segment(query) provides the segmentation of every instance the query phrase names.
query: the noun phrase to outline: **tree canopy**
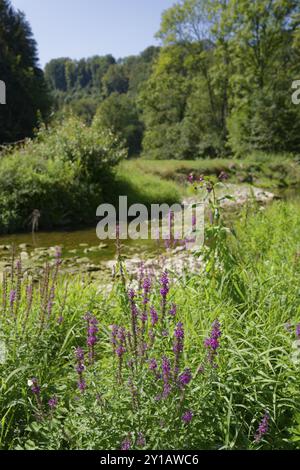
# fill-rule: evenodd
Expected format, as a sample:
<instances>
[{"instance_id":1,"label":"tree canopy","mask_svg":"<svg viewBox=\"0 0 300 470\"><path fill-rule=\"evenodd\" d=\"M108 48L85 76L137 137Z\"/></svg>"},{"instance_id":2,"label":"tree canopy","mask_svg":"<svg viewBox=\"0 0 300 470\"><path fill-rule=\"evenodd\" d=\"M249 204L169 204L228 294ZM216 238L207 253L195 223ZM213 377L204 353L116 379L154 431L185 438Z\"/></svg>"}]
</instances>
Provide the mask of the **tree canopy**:
<instances>
[{"instance_id":1,"label":"tree canopy","mask_svg":"<svg viewBox=\"0 0 300 470\"><path fill-rule=\"evenodd\" d=\"M30 27L23 13L15 11L8 0L0 0L0 79L5 82L7 98L5 105L1 106L0 111L0 143L7 143L17 141L31 135L40 118L45 118L50 105L50 101L43 73L38 64L37 47Z\"/></svg>"}]
</instances>

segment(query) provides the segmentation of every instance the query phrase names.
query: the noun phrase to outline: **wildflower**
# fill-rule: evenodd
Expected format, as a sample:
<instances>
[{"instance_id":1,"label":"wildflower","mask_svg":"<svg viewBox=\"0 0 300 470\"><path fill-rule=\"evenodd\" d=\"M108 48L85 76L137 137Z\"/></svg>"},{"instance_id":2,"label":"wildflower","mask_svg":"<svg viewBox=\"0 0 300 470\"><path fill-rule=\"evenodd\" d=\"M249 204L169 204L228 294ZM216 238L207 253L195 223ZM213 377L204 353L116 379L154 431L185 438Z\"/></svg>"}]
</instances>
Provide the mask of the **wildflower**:
<instances>
[{"instance_id":1,"label":"wildflower","mask_svg":"<svg viewBox=\"0 0 300 470\"><path fill-rule=\"evenodd\" d=\"M179 382L181 386L185 386L189 384L192 378L191 370L187 368L188 369L185 369L183 373L179 376Z\"/></svg>"},{"instance_id":2,"label":"wildflower","mask_svg":"<svg viewBox=\"0 0 300 470\"><path fill-rule=\"evenodd\" d=\"M171 390L171 384L169 383L170 377L171 367L170 360L166 357L164 356L162 360L162 376L164 384L163 389L163 397L165 398L170 394Z\"/></svg>"},{"instance_id":3,"label":"wildflower","mask_svg":"<svg viewBox=\"0 0 300 470\"><path fill-rule=\"evenodd\" d=\"M137 441L136 443L138 447L145 447L146 443L145 437L144 437L143 433L139 432L138 435Z\"/></svg>"},{"instance_id":4,"label":"wildflower","mask_svg":"<svg viewBox=\"0 0 300 470\"><path fill-rule=\"evenodd\" d=\"M57 407L58 403L58 398L55 396L54 396L49 399L48 404L51 410L53 410Z\"/></svg>"},{"instance_id":5,"label":"wildflower","mask_svg":"<svg viewBox=\"0 0 300 470\"><path fill-rule=\"evenodd\" d=\"M95 358L94 347L98 340L97 341L98 325L98 321L95 316L88 312L84 317L87 322L87 344L89 351L89 359L91 364L93 363Z\"/></svg>"},{"instance_id":6,"label":"wildflower","mask_svg":"<svg viewBox=\"0 0 300 470\"><path fill-rule=\"evenodd\" d=\"M154 307L151 307L150 309L151 325L153 327L157 324L158 320L158 316L157 312Z\"/></svg>"},{"instance_id":7,"label":"wildflower","mask_svg":"<svg viewBox=\"0 0 300 470\"><path fill-rule=\"evenodd\" d=\"M166 300L166 298L169 292L169 282L168 273L166 270L162 275L160 280L161 286L160 293L164 300Z\"/></svg>"},{"instance_id":8,"label":"wildflower","mask_svg":"<svg viewBox=\"0 0 300 470\"><path fill-rule=\"evenodd\" d=\"M78 347L75 351L75 357L77 362L76 369L77 372L79 377L79 380L77 384L79 390L83 393L86 388L86 383L83 377L83 373L85 369L84 362L84 352L82 348Z\"/></svg>"},{"instance_id":9,"label":"wildflower","mask_svg":"<svg viewBox=\"0 0 300 470\"><path fill-rule=\"evenodd\" d=\"M130 436L127 436L124 440L121 445L121 450L125 450L124 451L132 449L131 448L131 443Z\"/></svg>"},{"instance_id":10,"label":"wildflower","mask_svg":"<svg viewBox=\"0 0 300 470\"><path fill-rule=\"evenodd\" d=\"M12 308L14 303L16 299L16 290L11 290L10 293L10 307Z\"/></svg>"},{"instance_id":11,"label":"wildflower","mask_svg":"<svg viewBox=\"0 0 300 470\"><path fill-rule=\"evenodd\" d=\"M180 353L182 353L184 346L184 334L183 323L179 322L176 327L174 333L174 339L173 350L175 355L174 366L174 370L175 376L176 376L178 372L179 366Z\"/></svg>"},{"instance_id":12,"label":"wildflower","mask_svg":"<svg viewBox=\"0 0 300 470\"><path fill-rule=\"evenodd\" d=\"M193 184L194 180L194 176L193 173L190 173L188 176L188 182L192 184Z\"/></svg>"},{"instance_id":13,"label":"wildflower","mask_svg":"<svg viewBox=\"0 0 300 470\"><path fill-rule=\"evenodd\" d=\"M296 330L296 335L299 340L300 338L300 322L298 325L297 323Z\"/></svg>"},{"instance_id":14,"label":"wildflower","mask_svg":"<svg viewBox=\"0 0 300 470\"><path fill-rule=\"evenodd\" d=\"M157 370L158 365L156 360L155 359L151 359L149 362L149 369L153 371L156 370Z\"/></svg>"},{"instance_id":15,"label":"wildflower","mask_svg":"<svg viewBox=\"0 0 300 470\"><path fill-rule=\"evenodd\" d=\"M264 435L268 432L269 428L269 423L270 417L268 413L266 411L265 414L260 423L256 433L254 437L255 437L255 442L260 442Z\"/></svg>"},{"instance_id":16,"label":"wildflower","mask_svg":"<svg viewBox=\"0 0 300 470\"><path fill-rule=\"evenodd\" d=\"M204 344L205 347L209 350L208 355L208 360L210 364L215 365L214 362L215 357L217 354L217 350L220 346L219 341L219 337L220 339L222 332L221 334L220 324L218 320L215 320L212 325L212 328L211 333L209 338L205 339Z\"/></svg>"},{"instance_id":17,"label":"wildflower","mask_svg":"<svg viewBox=\"0 0 300 470\"><path fill-rule=\"evenodd\" d=\"M41 389L38 383L38 382L37 378L33 377L28 383L29 383L31 390L34 395L38 396L40 395L40 391Z\"/></svg>"},{"instance_id":18,"label":"wildflower","mask_svg":"<svg viewBox=\"0 0 300 470\"><path fill-rule=\"evenodd\" d=\"M175 303L173 303L169 311L169 314L173 317L175 317L177 312L177 307Z\"/></svg>"},{"instance_id":19,"label":"wildflower","mask_svg":"<svg viewBox=\"0 0 300 470\"><path fill-rule=\"evenodd\" d=\"M193 412L190 410L189 410L185 412L182 417L182 421L186 424L189 424L191 421L193 417Z\"/></svg>"},{"instance_id":20,"label":"wildflower","mask_svg":"<svg viewBox=\"0 0 300 470\"><path fill-rule=\"evenodd\" d=\"M218 178L220 181L224 181L228 179L229 177L229 176L225 171L221 171L220 176L219 174Z\"/></svg>"},{"instance_id":21,"label":"wildflower","mask_svg":"<svg viewBox=\"0 0 300 470\"><path fill-rule=\"evenodd\" d=\"M148 298L151 288L151 282L149 278L148 277L144 279L143 284L143 304L146 305L148 304L149 300L149 298Z\"/></svg>"},{"instance_id":22,"label":"wildflower","mask_svg":"<svg viewBox=\"0 0 300 470\"><path fill-rule=\"evenodd\" d=\"M115 346L115 352L118 358L118 378L119 384L122 380L122 373L123 357L126 352L126 331L124 327L119 327L117 333L116 338L117 342Z\"/></svg>"}]
</instances>

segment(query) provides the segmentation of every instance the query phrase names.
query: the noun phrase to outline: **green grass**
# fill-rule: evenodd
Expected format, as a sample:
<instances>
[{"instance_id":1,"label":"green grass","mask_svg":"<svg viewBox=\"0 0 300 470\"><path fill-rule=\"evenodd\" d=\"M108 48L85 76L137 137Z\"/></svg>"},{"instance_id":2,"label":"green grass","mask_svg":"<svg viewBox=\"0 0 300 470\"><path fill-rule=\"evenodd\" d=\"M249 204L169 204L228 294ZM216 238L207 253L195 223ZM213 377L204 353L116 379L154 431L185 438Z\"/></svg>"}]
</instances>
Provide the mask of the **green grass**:
<instances>
[{"instance_id":1,"label":"green grass","mask_svg":"<svg viewBox=\"0 0 300 470\"><path fill-rule=\"evenodd\" d=\"M144 174L157 176L163 179L181 184L185 182L187 177L191 173L199 174L212 177L212 179L217 178L221 171L227 171L231 182L236 183L250 182L257 186L276 189L291 186L299 185L300 181L300 167L299 162L295 157L288 154L280 155L274 155L258 153L252 155L246 156L242 159L210 159L182 161L176 160L164 160L160 161L139 159L122 162L122 173L126 173L130 176L131 172L138 172L142 175Z\"/></svg>"},{"instance_id":2,"label":"green grass","mask_svg":"<svg viewBox=\"0 0 300 470\"><path fill-rule=\"evenodd\" d=\"M5 449L119 449L124 439L129 438L133 449L137 447L138 432L142 432L148 449L286 449L300 447L299 399L300 395L299 370L299 355L295 348L295 329L300 320L300 255L299 251L300 235L299 203L276 202L264 210L245 210L233 224L234 233L226 241L226 250L220 251L213 270L207 265L199 275L192 275L187 271L170 289L166 312L174 301L177 305L176 319L168 317L155 328L155 340L143 359L139 358L134 371L126 363L135 356L128 344L122 365L122 377L120 381L118 359L112 352L110 325L115 324L131 329L130 305L122 281L117 279L110 294L81 279L70 281L65 295L67 278L56 281L55 267L35 285L32 306L29 310L26 289L31 281L16 271L12 283L8 272L1 296L6 300L6 309L2 305L0 339L1 344L0 383L0 448ZM148 369L148 358L156 359L160 368L162 356L169 357L173 369L174 354L173 350L174 330L180 320L185 328L184 352L180 356L180 372L188 366L194 377L184 391L174 386L168 398L157 400L164 383ZM74 348L80 346L86 351L86 321L82 318L87 311L92 312L99 321L99 340L95 347L96 361L83 372L88 387L83 395L77 391ZM219 318L222 334L214 368L207 361L203 341L210 333L212 322ZM269 430L260 443L254 443L254 435L265 412L270 416ZM158 276L153 280L150 301L162 318ZM26 381L35 376L41 386L40 401L36 399ZM55 394L59 400L57 408L51 413L47 402ZM188 426L182 420L182 414L191 409L194 417ZM9 296L12 287L17 291L17 300L10 307ZM136 300L139 311L144 309L139 290ZM205 365L204 372L196 375L200 364ZM51 297L51 286L55 286L55 296ZM150 328L150 324L145 331L145 342ZM53 305L49 315L49 300ZM290 332L285 328L290 323Z\"/></svg>"}]
</instances>

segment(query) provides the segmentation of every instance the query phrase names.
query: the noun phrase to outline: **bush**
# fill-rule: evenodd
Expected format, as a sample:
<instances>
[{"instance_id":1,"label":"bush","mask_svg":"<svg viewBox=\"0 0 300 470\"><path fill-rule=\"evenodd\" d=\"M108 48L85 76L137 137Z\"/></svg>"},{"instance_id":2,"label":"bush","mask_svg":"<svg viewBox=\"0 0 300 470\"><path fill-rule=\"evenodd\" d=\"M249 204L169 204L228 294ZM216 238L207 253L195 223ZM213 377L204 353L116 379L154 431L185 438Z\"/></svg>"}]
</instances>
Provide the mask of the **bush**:
<instances>
[{"instance_id":1,"label":"bush","mask_svg":"<svg viewBox=\"0 0 300 470\"><path fill-rule=\"evenodd\" d=\"M32 212L37 209L41 212L40 227L45 228L73 226L93 223L95 219L96 208L104 200L103 189L103 184L113 177L112 169L117 163L126 156L126 152L119 140L108 131L103 131L95 126L86 126L76 118L72 117L47 129L43 128L37 135L35 140L28 140L23 148L5 154L0 161L0 231L5 232L26 229L30 225Z\"/></svg>"}]
</instances>

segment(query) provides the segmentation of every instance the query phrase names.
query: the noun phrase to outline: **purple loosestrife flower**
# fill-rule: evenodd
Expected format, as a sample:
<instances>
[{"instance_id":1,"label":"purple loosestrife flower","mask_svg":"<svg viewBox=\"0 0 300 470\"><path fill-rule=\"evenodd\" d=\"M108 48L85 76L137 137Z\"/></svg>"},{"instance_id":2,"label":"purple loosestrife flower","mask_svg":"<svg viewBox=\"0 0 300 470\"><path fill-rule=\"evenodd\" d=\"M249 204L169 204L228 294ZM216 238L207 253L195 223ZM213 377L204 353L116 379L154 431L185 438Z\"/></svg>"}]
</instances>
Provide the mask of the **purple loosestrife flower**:
<instances>
[{"instance_id":1,"label":"purple loosestrife flower","mask_svg":"<svg viewBox=\"0 0 300 470\"><path fill-rule=\"evenodd\" d=\"M168 273L166 270L162 275L160 281L161 287L160 292L162 299L162 304L161 302L162 308L162 312L161 321L163 322L164 320L166 308L167 298L167 296L169 292L169 280Z\"/></svg>"},{"instance_id":2,"label":"purple loosestrife flower","mask_svg":"<svg viewBox=\"0 0 300 470\"><path fill-rule=\"evenodd\" d=\"M76 366L76 370L78 374L79 380L77 384L79 390L83 393L86 388L86 383L83 377L83 373L85 369L84 362L84 352L82 348L78 347L75 351L75 356L77 364Z\"/></svg>"},{"instance_id":3,"label":"purple loosestrife flower","mask_svg":"<svg viewBox=\"0 0 300 470\"><path fill-rule=\"evenodd\" d=\"M150 277L146 277L143 282L143 304L146 305L149 303L149 294L151 290L151 282L149 278Z\"/></svg>"},{"instance_id":4,"label":"purple loosestrife flower","mask_svg":"<svg viewBox=\"0 0 300 470\"><path fill-rule=\"evenodd\" d=\"M166 270L162 275L160 280L161 286L160 293L164 300L167 296L169 292L169 280L168 273Z\"/></svg>"},{"instance_id":5,"label":"purple loosestrife flower","mask_svg":"<svg viewBox=\"0 0 300 470\"><path fill-rule=\"evenodd\" d=\"M269 423L270 417L268 413L266 412L260 423L256 433L254 437L256 443L259 443L265 434L268 432L269 428Z\"/></svg>"},{"instance_id":6,"label":"purple loosestrife flower","mask_svg":"<svg viewBox=\"0 0 300 470\"><path fill-rule=\"evenodd\" d=\"M10 307L12 308L16 299L16 290L11 290L10 293Z\"/></svg>"},{"instance_id":7,"label":"purple loosestrife flower","mask_svg":"<svg viewBox=\"0 0 300 470\"><path fill-rule=\"evenodd\" d=\"M94 349L95 345L97 342L97 334L99 330L98 327L98 321L95 316L88 312L85 316L84 318L87 322L87 344L89 351L89 358L90 364L93 364L95 359L95 353Z\"/></svg>"},{"instance_id":8,"label":"purple loosestrife flower","mask_svg":"<svg viewBox=\"0 0 300 470\"><path fill-rule=\"evenodd\" d=\"M31 387L30 387L33 394L37 396L41 395L40 394L41 387L39 386L37 378L33 377L31 380Z\"/></svg>"},{"instance_id":9,"label":"purple loosestrife flower","mask_svg":"<svg viewBox=\"0 0 300 470\"><path fill-rule=\"evenodd\" d=\"M137 441L136 443L138 447L145 447L146 443L146 440L143 434L144 433L139 432L138 435Z\"/></svg>"},{"instance_id":10,"label":"purple loosestrife flower","mask_svg":"<svg viewBox=\"0 0 300 470\"><path fill-rule=\"evenodd\" d=\"M126 331L124 327L119 327L117 333L116 338L117 342L115 346L115 351L118 358L118 380L120 384L122 380L122 373L123 357L126 352Z\"/></svg>"},{"instance_id":11,"label":"purple loosestrife flower","mask_svg":"<svg viewBox=\"0 0 300 470\"><path fill-rule=\"evenodd\" d=\"M182 420L185 424L189 424L191 421L193 417L193 412L189 410L190 411L187 411L183 414L182 419Z\"/></svg>"},{"instance_id":12,"label":"purple loosestrife flower","mask_svg":"<svg viewBox=\"0 0 300 470\"><path fill-rule=\"evenodd\" d=\"M158 322L158 316L157 312L153 306L151 307L150 308L151 325L153 328Z\"/></svg>"},{"instance_id":13,"label":"purple loosestrife flower","mask_svg":"<svg viewBox=\"0 0 300 470\"><path fill-rule=\"evenodd\" d=\"M296 335L299 340L300 338L300 322L298 325L297 323L296 330Z\"/></svg>"},{"instance_id":14,"label":"purple loosestrife flower","mask_svg":"<svg viewBox=\"0 0 300 470\"><path fill-rule=\"evenodd\" d=\"M177 305L174 303L173 303L169 311L169 314L173 317L175 317L177 312Z\"/></svg>"},{"instance_id":15,"label":"purple loosestrife flower","mask_svg":"<svg viewBox=\"0 0 300 470\"><path fill-rule=\"evenodd\" d=\"M191 369L186 368L182 374L180 374L179 378L179 382L182 387L183 387L189 384L192 379Z\"/></svg>"},{"instance_id":16,"label":"purple loosestrife flower","mask_svg":"<svg viewBox=\"0 0 300 470\"><path fill-rule=\"evenodd\" d=\"M54 396L49 399L48 404L50 409L53 410L57 407L58 403L58 398L55 396Z\"/></svg>"},{"instance_id":17,"label":"purple loosestrife flower","mask_svg":"<svg viewBox=\"0 0 300 470\"><path fill-rule=\"evenodd\" d=\"M170 360L166 357L164 356L162 359L162 368L163 388L163 395L162 393L163 398L167 398L171 391L170 377L171 373L171 367Z\"/></svg>"},{"instance_id":18,"label":"purple loosestrife flower","mask_svg":"<svg viewBox=\"0 0 300 470\"><path fill-rule=\"evenodd\" d=\"M174 332L174 336L173 351L175 356L174 363L174 376L176 377L178 373L179 367L180 354L182 353L184 346L184 332L183 323L179 322L176 327Z\"/></svg>"},{"instance_id":19,"label":"purple loosestrife flower","mask_svg":"<svg viewBox=\"0 0 300 470\"><path fill-rule=\"evenodd\" d=\"M187 176L189 177L187 178L189 183L192 184L193 184L195 179L193 173L191 173Z\"/></svg>"},{"instance_id":20,"label":"purple loosestrife flower","mask_svg":"<svg viewBox=\"0 0 300 470\"><path fill-rule=\"evenodd\" d=\"M126 451L131 449L131 443L130 436L127 436L124 440L121 445L121 450Z\"/></svg>"},{"instance_id":21,"label":"purple loosestrife flower","mask_svg":"<svg viewBox=\"0 0 300 470\"><path fill-rule=\"evenodd\" d=\"M158 366L157 361L155 359L151 359L149 362L149 370L153 371L157 370Z\"/></svg>"},{"instance_id":22,"label":"purple loosestrife flower","mask_svg":"<svg viewBox=\"0 0 300 470\"><path fill-rule=\"evenodd\" d=\"M226 181L229 177L229 176L225 171L221 171L221 172L218 177L219 180L222 181Z\"/></svg>"},{"instance_id":23,"label":"purple loosestrife flower","mask_svg":"<svg viewBox=\"0 0 300 470\"><path fill-rule=\"evenodd\" d=\"M204 345L208 350L208 359L209 363L215 367L216 367L214 360L217 354L217 350L220 346L219 342L219 338L220 338L222 333L221 332L220 322L217 320L215 320L212 325L212 328L210 336L204 341Z\"/></svg>"}]
</instances>

